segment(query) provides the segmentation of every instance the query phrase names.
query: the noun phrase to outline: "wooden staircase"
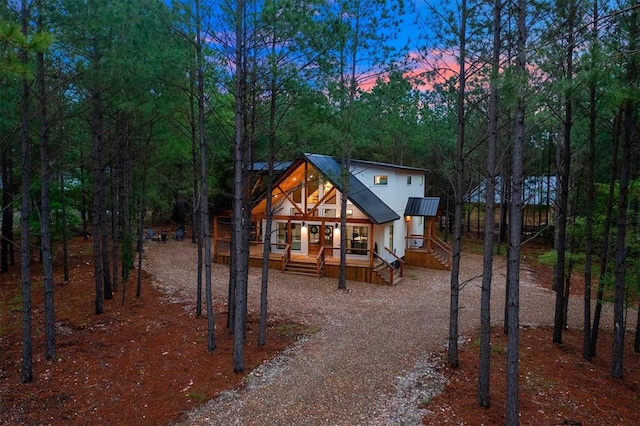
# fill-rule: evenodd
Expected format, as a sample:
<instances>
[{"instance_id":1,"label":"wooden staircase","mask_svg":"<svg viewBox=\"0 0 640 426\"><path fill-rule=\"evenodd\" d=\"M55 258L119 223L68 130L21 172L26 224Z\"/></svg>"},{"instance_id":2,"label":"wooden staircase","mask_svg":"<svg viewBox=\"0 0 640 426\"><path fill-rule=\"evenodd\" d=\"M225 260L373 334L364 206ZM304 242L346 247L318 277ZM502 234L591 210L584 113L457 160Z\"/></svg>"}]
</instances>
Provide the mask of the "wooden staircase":
<instances>
[{"instance_id":1,"label":"wooden staircase","mask_svg":"<svg viewBox=\"0 0 640 426\"><path fill-rule=\"evenodd\" d=\"M289 260L286 265L284 271L288 273L309 276L318 277L317 265L316 263L302 262L304 261Z\"/></svg>"},{"instance_id":2,"label":"wooden staircase","mask_svg":"<svg viewBox=\"0 0 640 426\"><path fill-rule=\"evenodd\" d=\"M388 285L396 285L402 281L402 277L399 270L394 268L388 263L378 260L377 264L373 266L372 270L380 279L384 283Z\"/></svg>"},{"instance_id":3,"label":"wooden staircase","mask_svg":"<svg viewBox=\"0 0 640 426\"><path fill-rule=\"evenodd\" d=\"M429 253L430 256L439 263L442 267L443 268L438 268L436 269L449 270L451 269L451 258L445 253L444 253L440 250L431 250Z\"/></svg>"}]
</instances>

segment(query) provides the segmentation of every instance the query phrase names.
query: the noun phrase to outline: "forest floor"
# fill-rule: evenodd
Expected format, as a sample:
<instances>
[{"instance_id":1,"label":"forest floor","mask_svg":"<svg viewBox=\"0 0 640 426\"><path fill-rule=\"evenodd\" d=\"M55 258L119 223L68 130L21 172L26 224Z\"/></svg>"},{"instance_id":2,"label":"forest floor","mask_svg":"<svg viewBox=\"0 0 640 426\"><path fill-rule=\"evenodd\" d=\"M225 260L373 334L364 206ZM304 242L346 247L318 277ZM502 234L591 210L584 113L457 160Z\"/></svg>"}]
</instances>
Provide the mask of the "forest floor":
<instances>
[{"instance_id":1,"label":"forest floor","mask_svg":"<svg viewBox=\"0 0 640 426\"><path fill-rule=\"evenodd\" d=\"M17 265L0 277L0 424L53 425L117 424L122 425L164 425L173 423L185 413L226 390L243 386L245 374L291 345L305 330L295 319L278 316L269 325L268 346L257 347L252 339L247 339L244 374L232 373L232 337L221 324L226 323L226 312L216 313L216 351L206 352L207 318L197 318L185 304L152 285L151 278L144 273L141 297L135 297L134 284L128 284L122 306L122 288L104 305L105 313L94 316L94 283L90 242L78 239L71 246L71 276L69 282L62 283L59 257L56 262L55 300L56 306L56 357L52 360L44 359L42 284L33 284L33 383L20 384L22 348L21 323L20 269ZM520 410L523 424L610 424L631 425L640 424L640 358L629 347L626 351L624 379L613 379L609 376L611 345L610 333L602 333L597 357L589 363L581 357L581 332L573 330L565 331L563 345L553 345L548 328L523 327L520 334ZM500 329L492 332L492 407L480 410L475 404L478 350L477 337L461 347L459 370L442 370L450 381L443 393L428 401L422 401L424 424L504 424L506 340ZM551 268L536 264L538 284L549 287ZM33 283L40 283L41 279L34 262ZM257 333L257 322L250 317L250 329ZM575 280L573 291L580 295L579 280ZM626 342L630 347L633 335L628 332Z\"/></svg>"},{"instance_id":2,"label":"forest floor","mask_svg":"<svg viewBox=\"0 0 640 426\"><path fill-rule=\"evenodd\" d=\"M582 355L582 330L568 329L563 332L562 345L553 344L551 338L553 331L550 327L522 327L519 336L519 410L522 425L640 425L640 354L633 353L633 334L628 330L625 336L624 378L616 380L610 376L613 341L610 331L601 332L598 339L597 356L586 362ZM469 343L459 349L459 369L443 368L449 382L443 393L423 404L428 413L423 418L423 423L429 425L453 424L458 425L505 425L506 399L506 356L507 338L501 327L492 329L491 340L491 405L488 409L479 408L476 400L478 375L479 345L479 334ZM534 276L538 285L550 289L553 281L552 267L536 264ZM584 291L584 280L574 275L571 286L571 294L582 295ZM528 247L529 259L541 250L537 247ZM442 365L445 365L446 354L442 353Z\"/></svg>"}]
</instances>

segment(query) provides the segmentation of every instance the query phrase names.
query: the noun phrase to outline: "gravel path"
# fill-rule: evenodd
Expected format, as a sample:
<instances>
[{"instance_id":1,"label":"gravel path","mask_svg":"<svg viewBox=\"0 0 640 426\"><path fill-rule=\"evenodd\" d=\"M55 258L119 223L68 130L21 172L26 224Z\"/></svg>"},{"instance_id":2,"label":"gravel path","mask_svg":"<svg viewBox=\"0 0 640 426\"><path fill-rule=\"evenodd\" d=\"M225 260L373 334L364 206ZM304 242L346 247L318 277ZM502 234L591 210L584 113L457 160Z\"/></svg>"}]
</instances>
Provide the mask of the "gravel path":
<instances>
[{"instance_id":1,"label":"gravel path","mask_svg":"<svg viewBox=\"0 0 640 426\"><path fill-rule=\"evenodd\" d=\"M221 395L190 414L184 425L417 425L423 412L416 409L419 401L442 390L445 382L436 363L428 355L440 352L447 346L450 272L407 267L404 281L393 287L354 282L347 283L348 291L338 291L336 279L311 278L271 271L269 285L269 314L293 319L321 329L249 375L247 388ZM154 281L174 298L192 303L195 292L196 250L190 242L169 242L165 244L150 244L146 249L146 269L156 276ZM479 285L482 259L479 254L467 254L461 260L461 279L470 280L461 293L460 330L462 341L473 332L479 322ZM551 325L553 320L554 294L534 284L528 271L523 270L521 276L521 323L525 325ZM496 265L492 301L494 322L501 323L504 295L504 270L502 265ZM214 291L218 310L226 294L228 268L214 264ZM260 270L251 268L249 279L249 311L259 310ZM580 326L582 307L579 297L570 303L572 326Z\"/></svg>"}]
</instances>

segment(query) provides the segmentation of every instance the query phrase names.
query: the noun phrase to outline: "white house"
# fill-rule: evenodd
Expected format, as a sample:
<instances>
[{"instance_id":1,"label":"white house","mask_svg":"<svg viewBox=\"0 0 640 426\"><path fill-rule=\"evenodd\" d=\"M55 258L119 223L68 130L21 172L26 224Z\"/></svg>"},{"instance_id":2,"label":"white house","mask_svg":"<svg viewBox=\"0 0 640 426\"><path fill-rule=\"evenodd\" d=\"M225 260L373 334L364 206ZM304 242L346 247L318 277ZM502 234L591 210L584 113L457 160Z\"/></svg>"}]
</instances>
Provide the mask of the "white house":
<instances>
[{"instance_id":1,"label":"white house","mask_svg":"<svg viewBox=\"0 0 640 426\"><path fill-rule=\"evenodd\" d=\"M292 163L274 184L272 199L273 210L271 235L264 235L266 220L266 195L257 201L251 212L255 245L270 243L276 266L301 272L306 269L324 276L335 276L342 233L346 233L346 248L349 279L371 282L377 282L376 270L401 267L408 250L434 251L431 241L435 236L435 217L439 212L439 199L425 197L425 169L357 160L352 160L349 172L343 174L340 159L325 155L305 154L299 160ZM346 228L341 228L340 207L343 182L348 182Z\"/></svg>"}]
</instances>

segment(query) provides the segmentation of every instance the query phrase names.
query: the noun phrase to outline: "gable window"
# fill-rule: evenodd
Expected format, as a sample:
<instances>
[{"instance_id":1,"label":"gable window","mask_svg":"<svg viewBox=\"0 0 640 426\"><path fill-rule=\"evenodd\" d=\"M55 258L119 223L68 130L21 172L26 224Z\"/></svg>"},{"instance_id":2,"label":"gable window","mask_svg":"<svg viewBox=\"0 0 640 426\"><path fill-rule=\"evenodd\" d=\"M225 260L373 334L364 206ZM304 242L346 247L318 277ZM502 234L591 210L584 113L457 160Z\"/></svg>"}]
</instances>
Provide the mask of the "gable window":
<instances>
[{"instance_id":1,"label":"gable window","mask_svg":"<svg viewBox=\"0 0 640 426\"><path fill-rule=\"evenodd\" d=\"M382 186L387 185L388 181L388 176L386 175L375 175L374 178L374 185L378 186Z\"/></svg>"},{"instance_id":2,"label":"gable window","mask_svg":"<svg viewBox=\"0 0 640 426\"><path fill-rule=\"evenodd\" d=\"M292 200L293 202L298 204L302 203L302 187L298 185L297 187L293 189L292 196Z\"/></svg>"},{"instance_id":3,"label":"gable window","mask_svg":"<svg viewBox=\"0 0 640 426\"><path fill-rule=\"evenodd\" d=\"M411 185L412 181L412 176L407 176L407 185Z\"/></svg>"}]
</instances>

